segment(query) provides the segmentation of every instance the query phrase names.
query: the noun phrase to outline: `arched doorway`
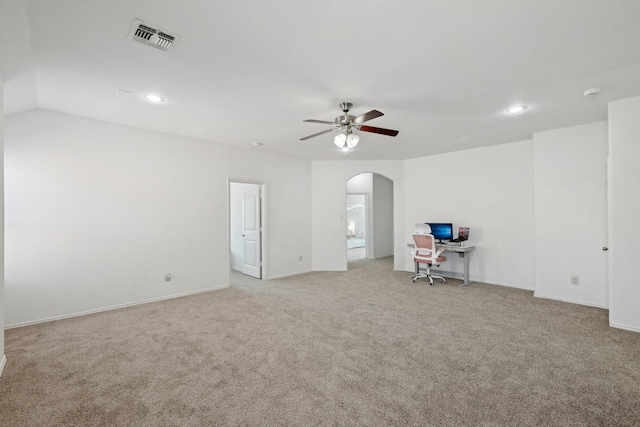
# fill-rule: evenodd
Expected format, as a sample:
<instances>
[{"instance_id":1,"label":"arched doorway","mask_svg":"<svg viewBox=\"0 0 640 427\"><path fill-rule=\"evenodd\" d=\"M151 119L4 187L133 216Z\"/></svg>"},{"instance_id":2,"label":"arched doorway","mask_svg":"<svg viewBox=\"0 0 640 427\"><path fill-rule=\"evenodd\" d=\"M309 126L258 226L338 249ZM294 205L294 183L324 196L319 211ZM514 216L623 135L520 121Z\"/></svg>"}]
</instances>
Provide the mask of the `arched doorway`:
<instances>
[{"instance_id":1,"label":"arched doorway","mask_svg":"<svg viewBox=\"0 0 640 427\"><path fill-rule=\"evenodd\" d=\"M363 173L350 178L346 183L347 208L346 215L346 227L347 263L366 258L373 259L394 256L393 181L381 175L374 173Z\"/></svg>"}]
</instances>

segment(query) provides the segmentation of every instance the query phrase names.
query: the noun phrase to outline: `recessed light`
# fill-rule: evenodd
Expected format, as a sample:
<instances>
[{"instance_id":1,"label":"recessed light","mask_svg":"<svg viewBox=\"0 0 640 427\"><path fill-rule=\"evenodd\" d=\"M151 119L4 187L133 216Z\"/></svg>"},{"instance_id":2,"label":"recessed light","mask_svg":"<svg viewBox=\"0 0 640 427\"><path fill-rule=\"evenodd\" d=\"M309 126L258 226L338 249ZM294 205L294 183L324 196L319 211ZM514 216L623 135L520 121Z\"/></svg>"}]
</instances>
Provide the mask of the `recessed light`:
<instances>
[{"instance_id":1,"label":"recessed light","mask_svg":"<svg viewBox=\"0 0 640 427\"><path fill-rule=\"evenodd\" d=\"M144 94L143 97L148 101L154 103L160 103L165 102L165 98L159 95L155 94Z\"/></svg>"},{"instance_id":2,"label":"recessed light","mask_svg":"<svg viewBox=\"0 0 640 427\"><path fill-rule=\"evenodd\" d=\"M252 145L255 147L259 147L264 146L264 143L258 142L252 142Z\"/></svg>"},{"instance_id":3,"label":"recessed light","mask_svg":"<svg viewBox=\"0 0 640 427\"><path fill-rule=\"evenodd\" d=\"M516 115L523 114L528 107L524 105L517 105L509 108L505 111L509 114Z\"/></svg>"},{"instance_id":4,"label":"recessed light","mask_svg":"<svg viewBox=\"0 0 640 427\"><path fill-rule=\"evenodd\" d=\"M590 89L589 89L584 92L584 97L587 98L593 98L599 95L602 91L603 90L599 87L594 87Z\"/></svg>"}]
</instances>

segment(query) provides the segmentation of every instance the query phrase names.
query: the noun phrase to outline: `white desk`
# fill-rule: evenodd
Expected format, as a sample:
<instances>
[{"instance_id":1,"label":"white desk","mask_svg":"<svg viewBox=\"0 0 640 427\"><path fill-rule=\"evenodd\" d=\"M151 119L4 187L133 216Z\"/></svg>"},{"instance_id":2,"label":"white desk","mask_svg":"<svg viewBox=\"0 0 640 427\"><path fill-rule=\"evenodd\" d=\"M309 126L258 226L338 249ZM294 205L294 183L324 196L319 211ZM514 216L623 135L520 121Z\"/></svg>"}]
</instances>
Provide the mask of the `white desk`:
<instances>
[{"instance_id":1,"label":"white desk","mask_svg":"<svg viewBox=\"0 0 640 427\"><path fill-rule=\"evenodd\" d=\"M468 254L475 249L475 245L467 245L461 246L457 245L437 244L436 245L437 248L444 248L444 252L453 252L458 253L459 257L463 258L464 269L463 284L460 286L463 287L469 284L469 260L470 256ZM406 245L411 248L415 247L414 243L410 243Z\"/></svg>"}]
</instances>

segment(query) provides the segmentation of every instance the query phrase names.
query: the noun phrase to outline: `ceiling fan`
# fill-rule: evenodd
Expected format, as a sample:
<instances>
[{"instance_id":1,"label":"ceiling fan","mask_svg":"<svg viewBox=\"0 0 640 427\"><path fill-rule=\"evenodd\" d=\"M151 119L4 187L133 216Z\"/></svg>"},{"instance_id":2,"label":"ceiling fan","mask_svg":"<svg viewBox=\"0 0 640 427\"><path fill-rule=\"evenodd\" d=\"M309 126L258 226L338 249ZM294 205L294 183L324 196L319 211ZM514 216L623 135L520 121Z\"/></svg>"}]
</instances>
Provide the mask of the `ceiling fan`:
<instances>
[{"instance_id":1,"label":"ceiling fan","mask_svg":"<svg viewBox=\"0 0 640 427\"><path fill-rule=\"evenodd\" d=\"M348 151L359 143L359 136L353 133L354 130L376 133L395 137L400 131L363 125L362 123L384 115L381 111L372 110L357 117L347 114L353 105L348 102L342 102L339 105L344 114L335 118L334 122L311 119L304 120L304 122L327 124L332 126L332 128L300 139L302 141L334 131L338 129L341 133L335 137L334 142L336 146L344 151Z\"/></svg>"}]
</instances>

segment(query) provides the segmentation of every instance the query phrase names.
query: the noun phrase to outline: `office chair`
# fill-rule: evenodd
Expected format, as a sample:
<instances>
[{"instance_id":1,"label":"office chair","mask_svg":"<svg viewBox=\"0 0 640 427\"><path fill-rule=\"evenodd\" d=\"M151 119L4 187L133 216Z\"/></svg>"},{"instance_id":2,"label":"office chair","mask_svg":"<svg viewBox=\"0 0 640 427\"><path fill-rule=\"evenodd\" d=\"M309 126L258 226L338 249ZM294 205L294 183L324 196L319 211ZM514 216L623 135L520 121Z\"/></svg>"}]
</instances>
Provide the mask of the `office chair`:
<instances>
[{"instance_id":1,"label":"office chair","mask_svg":"<svg viewBox=\"0 0 640 427\"><path fill-rule=\"evenodd\" d=\"M435 239L428 224L416 224L416 228L413 235L415 246L412 250L412 256L416 264L415 270L416 274L411 278L414 283L420 278L428 278L431 286L433 286L433 279L440 279L444 284L446 280L443 276L432 275L430 268L433 266L439 266L440 263L446 260L446 257L441 255L445 248L436 249L435 244ZM427 264L426 272L420 272L419 268L419 264Z\"/></svg>"}]
</instances>

